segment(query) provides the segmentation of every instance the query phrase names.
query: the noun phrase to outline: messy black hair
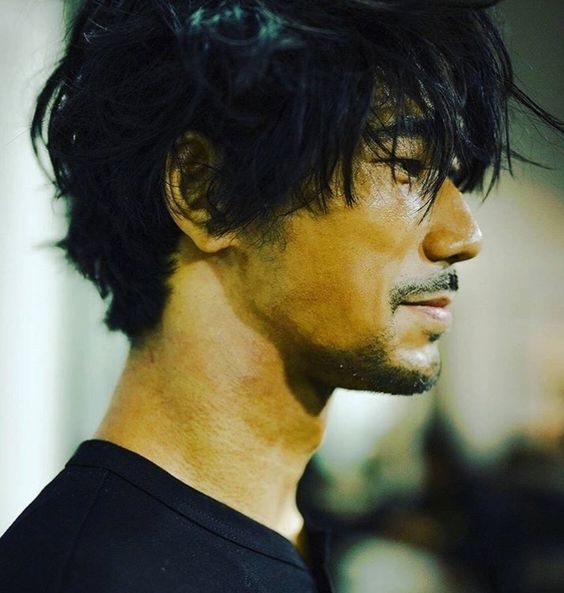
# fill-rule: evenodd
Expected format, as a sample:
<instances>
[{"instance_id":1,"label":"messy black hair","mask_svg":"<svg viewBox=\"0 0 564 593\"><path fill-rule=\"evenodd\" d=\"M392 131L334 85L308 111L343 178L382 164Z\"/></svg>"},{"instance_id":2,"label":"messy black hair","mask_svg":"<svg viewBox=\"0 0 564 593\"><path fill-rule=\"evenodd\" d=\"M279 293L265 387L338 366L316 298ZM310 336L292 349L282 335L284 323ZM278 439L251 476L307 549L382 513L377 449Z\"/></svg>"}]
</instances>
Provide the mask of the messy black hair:
<instances>
[{"instance_id":1,"label":"messy black hair","mask_svg":"<svg viewBox=\"0 0 564 593\"><path fill-rule=\"evenodd\" d=\"M133 346L159 323L170 290L166 280L174 270L173 257L181 233L167 209L164 187L167 156L178 155L179 139L190 129L210 139L220 156L217 166L211 166L205 197L210 211L209 231L219 236L227 232L261 228L265 236L289 213L301 207L327 209L328 201L335 198L331 182L339 164L345 203L352 207L357 201L353 185L353 162L360 145L371 150L375 160L389 162L394 177L397 166L418 177L430 205L443 181L450 176L462 191L484 190L488 171L487 196L504 167L511 171L511 158L526 159L509 148L509 106L511 100L561 132L564 127L516 86L510 60L491 1L375 0L90 0L81 2L69 28L65 53L39 96L30 132L37 155L41 141L47 146L58 196L66 200L69 225L66 237L54 245L63 249L69 262L96 285L103 299L112 294L105 320L107 328L124 332ZM420 136L425 144L425 162L396 155L398 138Z\"/></svg>"}]
</instances>

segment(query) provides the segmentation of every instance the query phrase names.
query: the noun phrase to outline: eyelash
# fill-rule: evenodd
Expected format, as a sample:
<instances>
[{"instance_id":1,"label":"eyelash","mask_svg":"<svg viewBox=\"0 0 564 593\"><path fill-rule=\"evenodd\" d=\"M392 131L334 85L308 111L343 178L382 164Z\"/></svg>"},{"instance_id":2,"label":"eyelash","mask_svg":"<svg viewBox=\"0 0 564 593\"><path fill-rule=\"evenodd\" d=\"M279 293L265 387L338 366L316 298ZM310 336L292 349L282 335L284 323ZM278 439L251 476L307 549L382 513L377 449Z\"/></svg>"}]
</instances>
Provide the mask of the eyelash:
<instances>
[{"instance_id":1,"label":"eyelash","mask_svg":"<svg viewBox=\"0 0 564 593\"><path fill-rule=\"evenodd\" d=\"M419 177L424 169L424 164L421 160L405 158L406 159L397 159L397 163L404 172L411 177Z\"/></svg>"},{"instance_id":2,"label":"eyelash","mask_svg":"<svg viewBox=\"0 0 564 593\"><path fill-rule=\"evenodd\" d=\"M425 169L425 164L421 159L405 158L396 158L394 163L400 167L398 168L411 178L419 178ZM457 186L458 184L461 171L453 166L449 171L447 177L451 179ZM392 159L387 160L382 160L377 162L384 162L393 163Z\"/></svg>"},{"instance_id":3,"label":"eyelash","mask_svg":"<svg viewBox=\"0 0 564 593\"><path fill-rule=\"evenodd\" d=\"M396 159L401 168L408 176L418 178L426 168L422 160L416 159L411 159L408 158L404 159ZM448 177L455 185L459 184L461 172L456 167L452 167L448 173Z\"/></svg>"},{"instance_id":4,"label":"eyelash","mask_svg":"<svg viewBox=\"0 0 564 593\"><path fill-rule=\"evenodd\" d=\"M423 171L425 167L423 161L419 159L403 158L396 158L394 159L382 159L374 160L373 162L381 164L381 163L385 163L398 166L403 172L411 177L418 177Z\"/></svg>"}]
</instances>

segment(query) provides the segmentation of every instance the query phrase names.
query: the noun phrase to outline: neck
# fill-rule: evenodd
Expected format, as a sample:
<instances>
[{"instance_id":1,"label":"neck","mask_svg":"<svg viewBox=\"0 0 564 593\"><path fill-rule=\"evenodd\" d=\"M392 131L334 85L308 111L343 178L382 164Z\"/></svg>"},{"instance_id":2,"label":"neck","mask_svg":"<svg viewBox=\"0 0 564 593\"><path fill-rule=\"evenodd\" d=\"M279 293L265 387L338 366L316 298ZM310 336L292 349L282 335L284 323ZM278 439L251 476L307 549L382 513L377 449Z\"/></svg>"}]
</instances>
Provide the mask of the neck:
<instances>
[{"instance_id":1,"label":"neck","mask_svg":"<svg viewBox=\"0 0 564 593\"><path fill-rule=\"evenodd\" d=\"M307 463L320 444L325 427L326 405L330 393L297 378L289 381L283 359L273 344L235 315L217 284L208 278L206 266L192 272L190 315L178 312L178 294L184 291L175 291L159 333L141 349L131 351L117 386L109 409L95 436L118 444L145 456L182 481L280 533L298 546L303 522L295 503L297 485Z\"/></svg>"}]
</instances>

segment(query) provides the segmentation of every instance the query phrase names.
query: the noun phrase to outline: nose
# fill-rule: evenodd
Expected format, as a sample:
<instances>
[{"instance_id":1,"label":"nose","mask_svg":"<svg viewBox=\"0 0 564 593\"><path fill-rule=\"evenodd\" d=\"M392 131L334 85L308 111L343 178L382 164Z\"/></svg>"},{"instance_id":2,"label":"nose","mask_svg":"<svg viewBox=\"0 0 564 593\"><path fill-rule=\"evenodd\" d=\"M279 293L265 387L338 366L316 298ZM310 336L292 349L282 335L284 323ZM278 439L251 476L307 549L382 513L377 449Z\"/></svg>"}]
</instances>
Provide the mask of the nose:
<instances>
[{"instance_id":1,"label":"nose","mask_svg":"<svg viewBox=\"0 0 564 593\"><path fill-rule=\"evenodd\" d=\"M445 261L450 264L476 257L482 249L482 233L461 192L450 179L446 179L440 189L430 212L431 219L428 230L423 242L423 249L426 257L432 261Z\"/></svg>"}]
</instances>

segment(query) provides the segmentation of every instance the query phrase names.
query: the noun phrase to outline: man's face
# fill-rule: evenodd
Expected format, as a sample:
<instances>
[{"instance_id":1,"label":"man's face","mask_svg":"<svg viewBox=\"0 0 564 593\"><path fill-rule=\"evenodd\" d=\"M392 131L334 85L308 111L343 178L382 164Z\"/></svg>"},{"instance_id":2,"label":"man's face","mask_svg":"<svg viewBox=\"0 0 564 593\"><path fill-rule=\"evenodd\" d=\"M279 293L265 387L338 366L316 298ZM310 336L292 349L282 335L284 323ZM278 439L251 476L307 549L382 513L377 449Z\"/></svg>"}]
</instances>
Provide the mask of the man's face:
<instances>
[{"instance_id":1,"label":"man's face","mask_svg":"<svg viewBox=\"0 0 564 593\"><path fill-rule=\"evenodd\" d=\"M452 263L477 256L481 245L481 233L461 194L449 178L444 182L430 211L424 217L424 200L416 184L410 187L408 177L398 170L394 183L388 165L372 162L364 155L359 160L353 183L361 202L350 209L339 196L335 198L328 214L314 214L305 210L296 211L287 221L287 240L285 248L273 242L249 251L240 276L248 308L282 352L289 371L328 386L406 394L427 391L436 381L441 370L437 339L449 328L450 316L448 305L458 287ZM414 159L415 144L405 141L398 149L398 156Z\"/></svg>"}]
</instances>

